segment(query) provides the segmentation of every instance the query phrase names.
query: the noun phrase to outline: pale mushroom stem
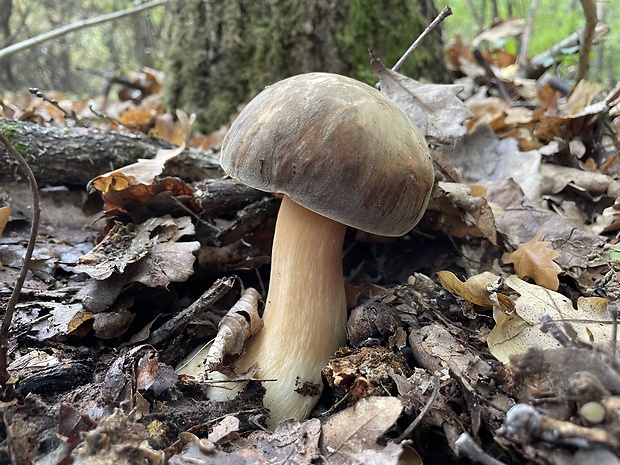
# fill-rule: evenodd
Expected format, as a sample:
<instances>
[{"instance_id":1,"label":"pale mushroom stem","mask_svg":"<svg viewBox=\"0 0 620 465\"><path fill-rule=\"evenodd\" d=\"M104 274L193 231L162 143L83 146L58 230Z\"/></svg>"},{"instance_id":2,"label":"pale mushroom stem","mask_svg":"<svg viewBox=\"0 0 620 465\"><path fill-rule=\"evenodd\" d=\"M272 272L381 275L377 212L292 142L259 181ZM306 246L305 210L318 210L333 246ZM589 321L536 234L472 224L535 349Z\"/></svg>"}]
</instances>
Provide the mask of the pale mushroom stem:
<instances>
[{"instance_id":1,"label":"pale mushroom stem","mask_svg":"<svg viewBox=\"0 0 620 465\"><path fill-rule=\"evenodd\" d=\"M237 364L235 371L239 374L254 365L259 369L258 378L277 381L264 381L266 392L264 403L270 410L271 418L270 427L287 418L303 419L307 417L313 408L322 390L321 371L335 351L346 342L346 304L342 268L342 249L346 226L306 209L285 196L279 211L274 238L269 289L264 314L264 328L246 342L245 354Z\"/></svg>"}]
</instances>

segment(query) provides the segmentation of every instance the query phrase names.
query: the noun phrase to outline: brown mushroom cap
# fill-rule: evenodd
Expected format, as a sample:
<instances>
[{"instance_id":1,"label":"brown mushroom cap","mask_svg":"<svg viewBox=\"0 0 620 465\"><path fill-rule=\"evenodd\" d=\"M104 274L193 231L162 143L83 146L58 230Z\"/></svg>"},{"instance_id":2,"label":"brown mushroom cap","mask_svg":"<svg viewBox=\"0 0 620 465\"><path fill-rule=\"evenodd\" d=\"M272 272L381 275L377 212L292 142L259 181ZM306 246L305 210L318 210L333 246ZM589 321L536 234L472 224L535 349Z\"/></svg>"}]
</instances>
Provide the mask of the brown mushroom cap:
<instances>
[{"instance_id":1,"label":"brown mushroom cap","mask_svg":"<svg viewBox=\"0 0 620 465\"><path fill-rule=\"evenodd\" d=\"M220 164L231 177L259 190L282 193L314 212L352 227L383 236L398 236L407 233L420 219L427 205L434 180L434 174L428 149L422 134L405 113L392 101L372 87L347 77L325 73L311 73L291 77L266 88L246 106L231 126L223 142Z\"/></svg>"}]
</instances>

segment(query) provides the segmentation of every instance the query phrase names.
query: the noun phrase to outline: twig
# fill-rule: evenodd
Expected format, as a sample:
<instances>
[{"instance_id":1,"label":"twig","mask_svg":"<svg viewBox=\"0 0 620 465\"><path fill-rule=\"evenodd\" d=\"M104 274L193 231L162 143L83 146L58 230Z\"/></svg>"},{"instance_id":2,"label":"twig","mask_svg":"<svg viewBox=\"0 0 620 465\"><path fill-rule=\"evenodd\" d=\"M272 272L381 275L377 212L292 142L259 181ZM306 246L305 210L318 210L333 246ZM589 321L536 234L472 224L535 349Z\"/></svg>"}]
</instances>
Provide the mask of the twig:
<instances>
[{"instance_id":1,"label":"twig","mask_svg":"<svg viewBox=\"0 0 620 465\"><path fill-rule=\"evenodd\" d=\"M8 153L14 157L19 164L28 179L32 193L33 198L32 205L32 217L30 234L22 266L8 303L6 309L0 330L0 387L4 388L9 378L7 369L8 363L7 354L9 346L9 330L16 305L27 274L36 239L38 229L40 212L40 206L37 182L35 177L27 162L22 156L11 144L4 134L0 133L0 142L5 146Z\"/></svg>"},{"instance_id":2,"label":"twig","mask_svg":"<svg viewBox=\"0 0 620 465\"><path fill-rule=\"evenodd\" d=\"M159 349L167 342L186 327L192 320L195 315L212 305L216 302L234 286L234 278L227 277L219 279L204 293L192 304L180 312L174 317L152 332L147 341L150 344Z\"/></svg>"},{"instance_id":3,"label":"twig","mask_svg":"<svg viewBox=\"0 0 620 465\"><path fill-rule=\"evenodd\" d=\"M464 455L472 461L484 465L505 465L504 463L492 457L483 451L468 433L464 432L459 437L454 444L459 455Z\"/></svg>"},{"instance_id":4,"label":"twig","mask_svg":"<svg viewBox=\"0 0 620 465\"><path fill-rule=\"evenodd\" d=\"M393 67L391 71L397 71L404 63L409 57L421 44L426 38L444 19L452 14L452 12L449 6L446 6L430 24L420 35L409 48L405 53L397 62Z\"/></svg>"},{"instance_id":5,"label":"twig","mask_svg":"<svg viewBox=\"0 0 620 465\"><path fill-rule=\"evenodd\" d=\"M79 127L88 127L83 122L77 115L74 110L68 111L61 107L56 99L48 97L41 89L33 87L34 88L29 88L29 92L39 98L49 103L58 109L62 112L65 119L71 119L75 121Z\"/></svg>"},{"instance_id":6,"label":"twig","mask_svg":"<svg viewBox=\"0 0 620 465\"><path fill-rule=\"evenodd\" d=\"M581 0L581 3L586 23L581 36L580 41L579 61L577 81L579 81L587 78L589 68L590 60L589 56L592 48L596 25L597 25L597 14L595 2L594 0Z\"/></svg>"},{"instance_id":7,"label":"twig","mask_svg":"<svg viewBox=\"0 0 620 465\"><path fill-rule=\"evenodd\" d=\"M618 327L618 311L615 302L610 302L610 311L612 319L612 324L611 345L611 349L614 359L616 356L617 345Z\"/></svg>"},{"instance_id":8,"label":"twig","mask_svg":"<svg viewBox=\"0 0 620 465\"><path fill-rule=\"evenodd\" d=\"M393 441L398 444L409 437L414 430L421 421L432 406L436 401L439 394L440 388L440 378L436 376L434 379L434 388L433 392L431 396L422 410L415 419L398 438Z\"/></svg>"},{"instance_id":9,"label":"twig","mask_svg":"<svg viewBox=\"0 0 620 465\"><path fill-rule=\"evenodd\" d=\"M483 67L487 76L497 87L500 92L501 96L506 100L510 101L511 97L503 83L502 80L497 77L488 62L484 57L479 49L475 49L473 52L473 55L479 65Z\"/></svg>"},{"instance_id":10,"label":"twig","mask_svg":"<svg viewBox=\"0 0 620 465\"><path fill-rule=\"evenodd\" d=\"M524 67L527 63L527 58L529 46L532 30L534 20L537 8L540 0L532 0L528 15L527 21L523 32L521 38L521 46L519 52L517 61L520 67Z\"/></svg>"},{"instance_id":11,"label":"twig","mask_svg":"<svg viewBox=\"0 0 620 465\"><path fill-rule=\"evenodd\" d=\"M151 8L157 7L165 4L169 0L152 0L152 1L126 9L76 22L50 31L2 49L0 49L0 60L19 52L27 49L39 44L63 35L109 21L135 14Z\"/></svg>"}]
</instances>

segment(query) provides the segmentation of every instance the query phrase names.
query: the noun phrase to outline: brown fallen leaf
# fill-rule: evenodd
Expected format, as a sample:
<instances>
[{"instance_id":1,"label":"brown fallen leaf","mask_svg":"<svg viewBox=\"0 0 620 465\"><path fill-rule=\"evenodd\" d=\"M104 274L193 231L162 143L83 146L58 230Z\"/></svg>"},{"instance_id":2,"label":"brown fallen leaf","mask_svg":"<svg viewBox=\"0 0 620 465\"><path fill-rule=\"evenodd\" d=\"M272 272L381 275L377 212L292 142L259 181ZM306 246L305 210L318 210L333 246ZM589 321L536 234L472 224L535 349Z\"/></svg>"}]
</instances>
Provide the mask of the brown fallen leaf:
<instances>
[{"instance_id":1,"label":"brown fallen leaf","mask_svg":"<svg viewBox=\"0 0 620 465\"><path fill-rule=\"evenodd\" d=\"M8 223L11 212L11 207L7 205L0 207L0 235L1 237L7 224Z\"/></svg>"},{"instance_id":2,"label":"brown fallen leaf","mask_svg":"<svg viewBox=\"0 0 620 465\"><path fill-rule=\"evenodd\" d=\"M511 356L525 353L532 346L540 349L561 347L560 343L549 333L543 333L540 329L540 319L546 315L561 328L570 328L570 332L576 334L577 339L594 344L605 344L611 342L612 332L612 318L607 306L607 299L595 297L579 297L575 309L570 299L558 293L534 284L530 284L513 275L505 279L506 286L519 293L520 296L516 299L514 312L507 314L497 309L493 310L496 325L486 338L491 354L503 363L509 363Z\"/></svg>"},{"instance_id":3,"label":"brown fallen leaf","mask_svg":"<svg viewBox=\"0 0 620 465\"><path fill-rule=\"evenodd\" d=\"M493 212L486 199L476 194L481 193L479 188L459 183L444 182L440 181L434 187L426 213L421 223L423 227L433 230L440 230L452 237L483 237L493 244L497 246L497 231Z\"/></svg>"},{"instance_id":4,"label":"brown fallen leaf","mask_svg":"<svg viewBox=\"0 0 620 465\"><path fill-rule=\"evenodd\" d=\"M457 85L435 84L424 84L386 68L379 59L372 59L371 64L374 75L380 79L380 88L383 93L400 106L411 119L420 129L424 135L442 141L451 141L465 134L466 129L463 123L472 116L471 112L457 96L463 90L463 86Z\"/></svg>"},{"instance_id":5,"label":"brown fallen leaf","mask_svg":"<svg viewBox=\"0 0 620 465\"><path fill-rule=\"evenodd\" d=\"M470 277L464 282L460 281L452 272L446 271L439 271L437 274L441 284L445 289L469 302L487 309L493 309L494 304L490 296L489 286L495 285L499 282L500 278L496 275L490 272L486 272Z\"/></svg>"},{"instance_id":6,"label":"brown fallen leaf","mask_svg":"<svg viewBox=\"0 0 620 465\"><path fill-rule=\"evenodd\" d=\"M542 231L529 241L521 245L516 251L509 253L504 253L502 257L503 263L508 264L512 263L518 276L522 278L528 277L532 279L539 285L552 290L557 290L559 286L559 282L558 275L562 270L560 266L552 260L559 256L559 253L549 247L551 242L540 240L545 233Z\"/></svg>"},{"instance_id":7,"label":"brown fallen leaf","mask_svg":"<svg viewBox=\"0 0 620 465\"><path fill-rule=\"evenodd\" d=\"M390 450L379 445L377 441L385 431L395 423L403 409L401 401L394 397L382 397L372 396L359 401L356 405L334 415L323 425L322 448L323 454L332 465L345 465L361 463L355 456L371 450L389 452L389 456L398 458L398 454L394 454L394 446L390 446ZM392 463L396 465L398 461L388 460L386 455L384 463L388 464Z\"/></svg>"}]
</instances>

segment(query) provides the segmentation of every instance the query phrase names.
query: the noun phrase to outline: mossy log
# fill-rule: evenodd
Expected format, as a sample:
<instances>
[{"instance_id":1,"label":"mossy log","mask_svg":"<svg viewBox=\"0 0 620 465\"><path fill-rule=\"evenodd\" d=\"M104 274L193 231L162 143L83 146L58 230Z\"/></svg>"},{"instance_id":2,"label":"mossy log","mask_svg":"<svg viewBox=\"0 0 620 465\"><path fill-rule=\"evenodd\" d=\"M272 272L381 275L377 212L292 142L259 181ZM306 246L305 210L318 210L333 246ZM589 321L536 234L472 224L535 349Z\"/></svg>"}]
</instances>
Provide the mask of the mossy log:
<instances>
[{"instance_id":1,"label":"mossy log","mask_svg":"<svg viewBox=\"0 0 620 465\"><path fill-rule=\"evenodd\" d=\"M88 128L58 128L0 118L0 130L12 144L26 159L41 186L54 185L84 186L94 177L135 162L142 158L153 158L160 148L169 149L175 146L164 141L147 137L141 134L116 131L105 131ZM193 180L222 176L216 159L197 153L186 150L177 164L179 172L192 172ZM16 162L10 157L5 148L0 143L0 177L5 178L13 177L18 174ZM192 167L187 170L186 165Z\"/></svg>"}]
</instances>

